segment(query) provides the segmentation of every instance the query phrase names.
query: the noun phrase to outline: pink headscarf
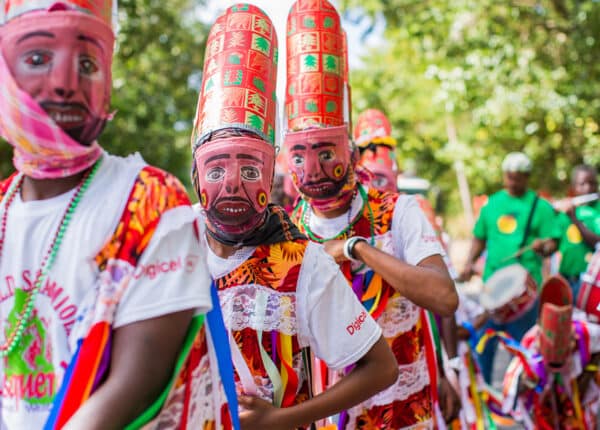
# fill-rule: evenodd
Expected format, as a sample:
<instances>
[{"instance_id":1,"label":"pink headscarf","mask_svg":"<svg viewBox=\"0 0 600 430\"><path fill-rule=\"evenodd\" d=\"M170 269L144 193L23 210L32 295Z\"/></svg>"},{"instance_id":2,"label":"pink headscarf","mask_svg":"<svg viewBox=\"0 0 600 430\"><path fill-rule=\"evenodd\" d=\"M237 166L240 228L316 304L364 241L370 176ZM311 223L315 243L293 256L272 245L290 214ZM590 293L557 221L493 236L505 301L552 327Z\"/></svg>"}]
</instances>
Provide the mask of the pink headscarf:
<instances>
[{"instance_id":1,"label":"pink headscarf","mask_svg":"<svg viewBox=\"0 0 600 430\"><path fill-rule=\"evenodd\" d=\"M19 88L7 65L3 54L0 55L0 133L14 148L13 162L16 169L26 175L36 179L47 179L67 177L83 171L93 165L103 153L97 142L87 146L80 144L63 131L31 96ZM107 64L111 65L114 42L114 34L111 28L99 18L82 12L66 10L63 4L58 3L59 9L53 6L47 10L30 12L13 19L0 28L0 40L4 43L15 35L32 28L51 28L58 25L65 25L65 21L85 29L86 33L92 33L105 48ZM105 119L109 119L110 115L107 111ZM109 83L111 78L109 73L107 77Z\"/></svg>"}]
</instances>

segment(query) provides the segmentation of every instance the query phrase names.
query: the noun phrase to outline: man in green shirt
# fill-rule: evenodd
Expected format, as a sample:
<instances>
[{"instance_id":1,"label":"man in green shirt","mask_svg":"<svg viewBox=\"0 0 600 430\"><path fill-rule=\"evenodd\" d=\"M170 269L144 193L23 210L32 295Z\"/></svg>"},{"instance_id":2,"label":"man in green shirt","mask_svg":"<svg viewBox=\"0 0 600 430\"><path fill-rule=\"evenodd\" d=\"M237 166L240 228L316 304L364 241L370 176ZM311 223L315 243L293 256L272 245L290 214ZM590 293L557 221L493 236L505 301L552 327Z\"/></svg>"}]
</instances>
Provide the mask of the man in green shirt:
<instances>
[{"instance_id":1,"label":"man in green shirt","mask_svg":"<svg viewBox=\"0 0 600 430\"><path fill-rule=\"evenodd\" d=\"M580 276L586 269L595 247L600 241L600 204L599 200L578 206L574 206L570 198L557 204L559 210L563 212L560 216L560 224L562 231L559 249L561 256L561 262L558 272L568 280L573 290L575 300L580 288ZM598 192L597 170L587 165L579 165L573 170L571 183L575 196L581 196Z\"/></svg>"},{"instance_id":2,"label":"man in green shirt","mask_svg":"<svg viewBox=\"0 0 600 430\"><path fill-rule=\"evenodd\" d=\"M474 264L483 251L487 248L487 254L483 277L485 283L493 273L506 266L517 263L523 266L535 280L538 286L542 283L542 267L543 257L551 255L557 249L557 242L560 232L556 225L556 213L547 201L537 197L536 193L528 188L528 182L531 170L531 161L524 153L514 152L508 154L502 164L504 189L492 195L482 210L474 228L474 236L467 263L461 274L460 279L467 280L474 274ZM490 321L484 329L489 328L506 331L519 341L524 333L536 323L537 307L535 307L515 321L507 324L500 324ZM486 381L490 381L496 347L496 342L489 342L481 358L482 372ZM531 215L529 227L526 226ZM527 251L520 253L524 247Z\"/></svg>"}]
</instances>

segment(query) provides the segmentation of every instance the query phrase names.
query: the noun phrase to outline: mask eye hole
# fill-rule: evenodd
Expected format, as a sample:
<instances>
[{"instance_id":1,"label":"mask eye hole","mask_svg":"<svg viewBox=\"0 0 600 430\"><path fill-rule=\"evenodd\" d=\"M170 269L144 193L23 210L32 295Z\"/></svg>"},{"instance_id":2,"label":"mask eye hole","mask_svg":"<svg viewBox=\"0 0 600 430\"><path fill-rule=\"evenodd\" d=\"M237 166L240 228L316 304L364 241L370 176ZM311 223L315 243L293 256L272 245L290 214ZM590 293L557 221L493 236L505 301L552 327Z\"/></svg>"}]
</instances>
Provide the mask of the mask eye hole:
<instances>
[{"instance_id":1,"label":"mask eye hole","mask_svg":"<svg viewBox=\"0 0 600 430\"><path fill-rule=\"evenodd\" d=\"M376 176L371 182L374 187L383 187L387 185L388 183L388 182L387 178L380 176Z\"/></svg>"},{"instance_id":2,"label":"mask eye hole","mask_svg":"<svg viewBox=\"0 0 600 430\"><path fill-rule=\"evenodd\" d=\"M205 178L207 182L215 183L220 181L224 179L225 174L225 170L221 167L214 167L209 169L206 173Z\"/></svg>"},{"instance_id":3,"label":"mask eye hole","mask_svg":"<svg viewBox=\"0 0 600 430\"><path fill-rule=\"evenodd\" d=\"M293 154L295 155L292 155L292 163L293 165L298 167L303 165L304 163L304 157L300 155L297 154Z\"/></svg>"},{"instance_id":4,"label":"mask eye hole","mask_svg":"<svg viewBox=\"0 0 600 430\"><path fill-rule=\"evenodd\" d=\"M321 151L318 156L319 156L319 160L322 162L327 162L331 161L335 159L335 152L331 150L327 150L325 151Z\"/></svg>"},{"instance_id":5,"label":"mask eye hole","mask_svg":"<svg viewBox=\"0 0 600 430\"><path fill-rule=\"evenodd\" d=\"M47 65L52 60L52 56L50 53L43 51L34 51L29 53L25 55L24 62L29 66L34 67L38 67Z\"/></svg>"},{"instance_id":6,"label":"mask eye hole","mask_svg":"<svg viewBox=\"0 0 600 430\"><path fill-rule=\"evenodd\" d=\"M86 56L85 56L80 59L79 66L80 73L84 75L92 75L97 72L98 72L99 68L99 67L94 59L90 57Z\"/></svg>"},{"instance_id":7,"label":"mask eye hole","mask_svg":"<svg viewBox=\"0 0 600 430\"><path fill-rule=\"evenodd\" d=\"M241 175L244 180L253 182L257 181L261 179L261 173L259 169L257 167L253 166L243 166L241 169Z\"/></svg>"}]
</instances>

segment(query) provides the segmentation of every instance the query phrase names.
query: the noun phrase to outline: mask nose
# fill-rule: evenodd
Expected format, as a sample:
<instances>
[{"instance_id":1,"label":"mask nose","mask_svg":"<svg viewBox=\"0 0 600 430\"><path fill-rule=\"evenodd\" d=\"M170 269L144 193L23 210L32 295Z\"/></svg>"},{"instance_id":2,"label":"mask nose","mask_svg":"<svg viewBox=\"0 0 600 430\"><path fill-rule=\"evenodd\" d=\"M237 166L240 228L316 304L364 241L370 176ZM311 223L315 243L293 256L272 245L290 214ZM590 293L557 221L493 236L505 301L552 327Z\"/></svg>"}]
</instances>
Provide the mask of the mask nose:
<instances>
[{"instance_id":1,"label":"mask nose","mask_svg":"<svg viewBox=\"0 0 600 430\"><path fill-rule=\"evenodd\" d=\"M321 166L318 159L318 156L309 156L306 158L305 173L307 178L311 181L317 179L321 176Z\"/></svg>"},{"instance_id":2,"label":"mask nose","mask_svg":"<svg viewBox=\"0 0 600 430\"><path fill-rule=\"evenodd\" d=\"M75 93L78 85L78 81L77 58L72 55L68 55L63 58L57 58L53 59L53 64L49 74L49 82L55 94L60 98L67 100L71 99Z\"/></svg>"},{"instance_id":3,"label":"mask nose","mask_svg":"<svg viewBox=\"0 0 600 430\"><path fill-rule=\"evenodd\" d=\"M239 191L241 183L241 177L238 164L237 164L227 171L225 182L225 189L227 193L232 194L237 194Z\"/></svg>"}]
</instances>

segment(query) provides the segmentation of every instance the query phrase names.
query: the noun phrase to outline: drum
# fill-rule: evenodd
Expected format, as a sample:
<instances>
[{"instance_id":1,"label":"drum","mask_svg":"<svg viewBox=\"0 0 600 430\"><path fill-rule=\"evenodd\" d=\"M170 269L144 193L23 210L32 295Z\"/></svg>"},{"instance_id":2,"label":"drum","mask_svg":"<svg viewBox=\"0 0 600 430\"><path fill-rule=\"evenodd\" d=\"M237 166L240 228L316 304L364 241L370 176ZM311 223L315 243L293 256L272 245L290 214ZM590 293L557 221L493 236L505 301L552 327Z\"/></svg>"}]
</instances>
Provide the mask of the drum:
<instances>
[{"instance_id":1,"label":"drum","mask_svg":"<svg viewBox=\"0 0 600 430\"><path fill-rule=\"evenodd\" d=\"M512 264L496 271L487 281L484 285L480 301L481 305L490 312L490 317L498 324L509 323L516 320L532 308L535 304L537 296L537 286L535 281L524 267L518 264Z\"/></svg>"},{"instance_id":2,"label":"drum","mask_svg":"<svg viewBox=\"0 0 600 430\"><path fill-rule=\"evenodd\" d=\"M581 278L581 284L577 299L576 306L587 313L588 318L591 322L600 323L600 248L593 255L589 263L586 271Z\"/></svg>"}]
</instances>

